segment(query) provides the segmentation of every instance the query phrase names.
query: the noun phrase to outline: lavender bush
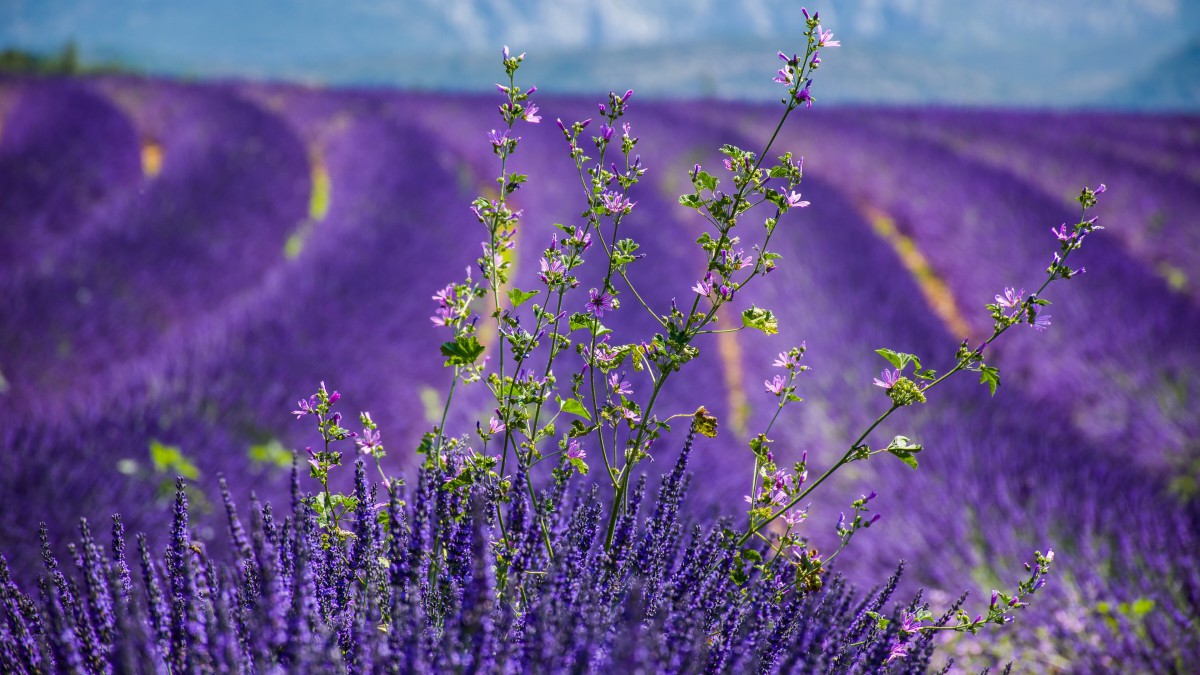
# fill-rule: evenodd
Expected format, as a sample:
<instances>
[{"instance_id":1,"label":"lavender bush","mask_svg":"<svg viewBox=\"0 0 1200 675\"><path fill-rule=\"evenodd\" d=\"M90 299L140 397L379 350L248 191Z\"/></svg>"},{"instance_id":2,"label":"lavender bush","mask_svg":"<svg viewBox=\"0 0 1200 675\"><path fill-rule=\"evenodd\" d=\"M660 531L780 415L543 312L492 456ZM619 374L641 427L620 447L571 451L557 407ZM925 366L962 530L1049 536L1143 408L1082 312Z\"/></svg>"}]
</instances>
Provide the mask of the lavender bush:
<instances>
[{"instance_id":1,"label":"lavender bush","mask_svg":"<svg viewBox=\"0 0 1200 675\"><path fill-rule=\"evenodd\" d=\"M676 408L664 382L714 391L722 385L710 359L712 341L742 329L787 333L792 305L759 310L773 295L757 280L795 274L772 254L800 250L794 213L826 193L819 184L798 193L803 161L766 162L774 140L793 138L782 122L761 153L725 146L726 175L693 166L683 201L713 227L696 256L667 258L699 265L687 281L644 264L679 249L656 239L621 239L666 212L665 199L636 187L646 168L625 117L631 94L613 95L601 107L602 121L559 125L586 210L537 256L512 244L527 228L510 205L528 190L512 156L545 149L529 132L540 113L513 78L522 60L505 53L503 123L488 139L502 163L497 188L473 204L488 237L473 275L438 292L435 324L449 332L440 351L453 372L452 397L441 400L414 484L406 487L383 460L380 431L367 414L358 433L343 427L335 394L323 389L297 406L301 417L318 420L321 442L308 458L316 484L308 495L293 477L292 513L278 524L268 508L254 507L250 535L239 525L231 497L224 498L231 528L226 557L219 542L190 533L181 489L167 555L157 558L146 543L141 585L131 581L119 526L107 561L88 534L72 552L81 580L61 580L49 548L40 604L4 581L12 667L138 668L133 658L146 654L142 668L259 669L549 669L603 670L613 664L676 670L924 670L937 632L991 630L1040 585L1051 556L1039 556L1014 595L988 598L971 617L951 599L929 606L921 596L891 606L898 579L862 596L828 575L830 560L849 567L863 543L841 551L873 518L883 495L850 499L811 492L834 472L885 452L914 465L922 446L902 435L885 444L867 435L900 408L914 409L933 386L961 397L963 388L901 350L880 350L891 366L878 375L876 397L843 383L836 400L883 404L859 440L821 466L828 471L812 480L783 408L797 401L806 338L820 355L817 339L860 341L854 322L837 327L830 304L776 361L779 369L760 385L775 402L773 414L748 420L763 430L737 463L745 467L740 486L702 466L702 478L724 484L724 496L749 494L749 513L697 529L680 510L695 436L716 431L709 413ZM275 320L270 300L286 292L321 298L328 307L354 292L336 280L395 266L382 257L370 265L339 252L380 250L382 241L348 225L412 205L395 197L387 203L360 199L334 231L353 240L315 239L299 255L326 262L322 272L285 285L276 269L222 316L216 336L192 342L201 355L241 322L267 326L284 342L312 318ZM1122 600L1094 592L1110 581L1101 573L1076 583L1089 598L1103 597L1126 654L1187 653L1186 610L1151 630L1136 627L1154 604L1130 584L1112 589ZM438 151L416 133L398 136L388 121L355 125L343 157L327 156L326 165L365 184L437 167L360 166L364 143L386 155L436 157ZM1041 298L1005 288L959 352L948 371L973 370L995 385L992 341L1019 323L1039 324ZM788 90L783 117L810 105L817 48L835 46L813 17L806 55L784 59L776 80ZM1187 543L1156 559L1126 539L1117 557L1187 582ZM980 514L1024 500L975 480L1022 463L1020 455L960 474L981 495ZM365 466L357 467L353 491L339 492L336 469L350 441L384 472L378 487L368 487ZM1054 228L1058 254L1045 283L1076 274L1062 262L1095 227L1083 219L1075 228ZM685 447L647 506L639 465L670 452L669 443ZM820 498L851 511L818 547L807 505ZM868 348L893 343L924 354L948 342L899 325ZM890 263L884 252L850 238L825 240L828 250L862 249L865 272ZM976 419L952 414L915 424L922 437L942 426L953 433ZM890 303L897 323L924 310L897 291ZM1077 657L1102 664L1116 652L1077 641ZM1029 443L1047 442L1026 417L1016 413L1004 428L1030 431ZM445 432L476 416L475 406L486 410L475 432L453 438ZM827 280L836 288L856 286L847 261ZM326 341L296 348L329 368ZM167 470L189 466L185 457L159 446ZM314 123L303 109L286 113L306 135ZM277 128L276 146L297 154L289 129ZM1084 505L1102 504L1109 494L1099 489L1078 495ZM447 223L438 206L409 218ZM431 246L421 254L461 265L441 247ZM764 210L761 232L749 224L751 205ZM378 354L338 354L371 367ZM912 571L927 581L940 566L924 563ZM393 298L382 293L361 306L386 307ZM1010 552L1028 544L996 540L991 545ZM687 442L670 432L670 424L689 426ZM1007 633L988 633L984 645L1002 645ZM640 336L619 342L609 325ZM1126 489L1130 503L1157 497ZM1004 561L985 559L1005 578ZM1041 250L1014 249L1018 261ZM1086 210L1096 192L1079 195ZM970 252L949 252L958 265ZM287 224L294 214L265 219ZM947 574L942 588L962 583ZM1058 542L1061 531L1038 532Z\"/></svg>"}]
</instances>

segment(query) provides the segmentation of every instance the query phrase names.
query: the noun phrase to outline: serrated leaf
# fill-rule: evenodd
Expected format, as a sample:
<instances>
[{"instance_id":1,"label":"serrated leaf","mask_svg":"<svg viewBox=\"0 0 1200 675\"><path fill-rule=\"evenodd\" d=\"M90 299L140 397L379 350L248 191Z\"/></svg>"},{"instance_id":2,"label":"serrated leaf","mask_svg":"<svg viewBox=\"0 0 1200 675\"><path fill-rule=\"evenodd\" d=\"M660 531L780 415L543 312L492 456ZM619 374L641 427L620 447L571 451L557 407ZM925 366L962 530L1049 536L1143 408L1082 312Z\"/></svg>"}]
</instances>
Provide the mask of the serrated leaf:
<instances>
[{"instance_id":1,"label":"serrated leaf","mask_svg":"<svg viewBox=\"0 0 1200 675\"><path fill-rule=\"evenodd\" d=\"M465 487L474 483L474 478L471 471L467 470L463 470L459 475L443 484L443 488L447 490L456 490L460 488Z\"/></svg>"},{"instance_id":2,"label":"serrated leaf","mask_svg":"<svg viewBox=\"0 0 1200 675\"><path fill-rule=\"evenodd\" d=\"M518 307L537 295L541 292L537 290L529 291L523 291L515 287L510 289L507 294L514 308Z\"/></svg>"},{"instance_id":3,"label":"serrated leaf","mask_svg":"<svg viewBox=\"0 0 1200 675\"><path fill-rule=\"evenodd\" d=\"M484 351L484 348L472 334L468 336L460 336L454 340L442 344L440 348L442 355L446 357L445 366L452 366L469 365L475 362Z\"/></svg>"},{"instance_id":4,"label":"serrated leaf","mask_svg":"<svg viewBox=\"0 0 1200 675\"><path fill-rule=\"evenodd\" d=\"M741 555L744 560L749 560L758 563L762 563L762 556L757 550L750 548L746 548L741 551Z\"/></svg>"},{"instance_id":5,"label":"serrated leaf","mask_svg":"<svg viewBox=\"0 0 1200 675\"><path fill-rule=\"evenodd\" d=\"M679 203L683 206L698 209L702 207L703 203L699 195L695 194L684 194L679 197Z\"/></svg>"},{"instance_id":6,"label":"serrated leaf","mask_svg":"<svg viewBox=\"0 0 1200 675\"><path fill-rule=\"evenodd\" d=\"M556 395L556 399L560 407L560 411L567 412L586 419L590 422L592 418L584 405L579 401L573 398L564 399Z\"/></svg>"},{"instance_id":7,"label":"serrated leaf","mask_svg":"<svg viewBox=\"0 0 1200 675\"><path fill-rule=\"evenodd\" d=\"M918 463L914 455L910 452L906 450L898 448L889 448L888 451L907 465L914 469L918 469Z\"/></svg>"},{"instance_id":8,"label":"serrated leaf","mask_svg":"<svg viewBox=\"0 0 1200 675\"><path fill-rule=\"evenodd\" d=\"M915 355L907 353L899 352L884 348L876 349L876 353L885 358L897 368L903 370L908 363L914 363L915 370L921 371L921 364L919 358Z\"/></svg>"},{"instance_id":9,"label":"serrated leaf","mask_svg":"<svg viewBox=\"0 0 1200 675\"><path fill-rule=\"evenodd\" d=\"M778 334L778 323L776 318L770 310L759 308L754 305L742 312L742 325L762 331L766 335Z\"/></svg>"},{"instance_id":10,"label":"serrated leaf","mask_svg":"<svg viewBox=\"0 0 1200 675\"><path fill-rule=\"evenodd\" d=\"M714 176L704 171L699 171L693 182L701 189L705 189L711 191L715 190L718 184L718 179Z\"/></svg>"},{"instance_id":11,"label":"serrated leaf","mask_svg":"<svg viewBox=\"0 0 1200 675\"><path fill-rule=\"evenodd\" d=\"M589 467L583 459L571 457L572 458L568 458L569 463L582 475L588 475Z\"/></svg>"},{"instance_id":12,"label":"serrated leaf","mask_svg":"<svg viewBox=\"0 0 1200 675\"><path fill-rule=\"evenodd\" d=\"M983 365L980 370L981 376L980 383L985 383L989 386L990 394L994 396L996 390L1000 383L999 372L997 368Z\"/></svg>"}]
</instances>

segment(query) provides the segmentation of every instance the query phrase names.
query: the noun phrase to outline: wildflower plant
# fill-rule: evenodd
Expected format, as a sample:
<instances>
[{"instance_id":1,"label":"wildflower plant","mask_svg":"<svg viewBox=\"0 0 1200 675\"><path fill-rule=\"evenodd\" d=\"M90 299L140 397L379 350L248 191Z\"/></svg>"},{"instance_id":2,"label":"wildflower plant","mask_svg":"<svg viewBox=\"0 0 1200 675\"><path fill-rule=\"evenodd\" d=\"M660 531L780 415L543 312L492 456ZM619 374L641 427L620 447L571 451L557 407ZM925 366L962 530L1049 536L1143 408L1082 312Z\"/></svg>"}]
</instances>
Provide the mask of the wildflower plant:
<instances>
[{"instance_id":1,"label":"wildflower plant","mask_svg":"<svg viewBox=\"0 0 1200 675\"><path fill-rule=\"evenodd\" d=\"M1043 331L1049 324L1044 293L1051 283L1081 274L1066 261L1099 226L1086 216L1105 187L1082 190L1080 222L1052 230L1058 248L1036 293L1005 288L988 307L993 333L975 346L963 340L940 375L917 355L879 348L887 366L870 386L882 388L881 413L825 468L769 437L785 408L803 401L799 393L810 357L806 343L779 352L763 393L776 399L773 415L748 443L746 511L738 517L703 526L686 524L680 512L696 437L717 437L718 421L708 410L662 411L660 394L718 333L755 330L771 336L780 328L773 310L740 303L739 293L783 264L771 238L811 204L802 196L803 158L773 148L781 130L796 110L811 108L820 52L841 45L807 10L804 53L786 56L773 81L784 87L779 122L760 150L723 145L721 167L692 166L680 205L708 227L695 241L704 263L679 283L681 302L653 308L628 272L645 258L637 241L638 183L647 170L629 114L634 92L610 93L593 118L556 124L579 186L579 221L558 225L542 250L534 288L514 285L513 250L525 214L512 208L511 196L530 180L512 162L530 125L542 123L541 109L516 77L526 55L502 51L501 123L485 137L499 164L494 188L469 206L485 233L480 255L462 278L435 291L432 329L444 332L440 352L450 378L438 421L421 439L415 481L388 472L381 431L368 412L359 413L360 431L350 431L324 383L292 413L316 421L320 444L305 457L315 491L304 491L298 466L293 467L291 512L280 523L270 506L254 505L247 533L226 490L224 496L233 564L219 565L189 537L186 493L180 480L170 544L160 560L140 538L141 584L126 562L123 527L115 519L110 556L101 555L85 523L82 546L72 551L83 585L66 580L47 544L40 608L15 586L0 557L0 665L5 670L87 669L265 670L278 665L297 670L592 670L633 663L664 670L923 669L938 632L976 633L1008 622L1045 583L1055 554L1038 552L1013 591L994 591L986 609L970 614L961 599L938 614L918 597L889 611L899 574L861 597L828 572L858 533L879 523L874 491L852 500L836 525L837 548L823 553L810 544L808 503L813 492L846 465L888 453L916 470L923 445L904 435L878 440L873 433L900 409L936 401L935 390L952 375L970 370L995 394L1000 370L985 361L986 348L1020 323ZM673 426L687 427L679 457L663 478L650 516L640 519L647 486L639 467L658 454ZM449 434L450 411L463 387L485 388L492 412L469 433ZM607 323L623 312L644 313L656 326L649 339L626 341ZM353 493L336 493L329 479L348 451L356 455ZM368 484L366 463L374 462L381 482ZM498 337L489 348L480 337L485 324ZM730 305L741 325L721 325Z\"/></svg>"}]
</instances>

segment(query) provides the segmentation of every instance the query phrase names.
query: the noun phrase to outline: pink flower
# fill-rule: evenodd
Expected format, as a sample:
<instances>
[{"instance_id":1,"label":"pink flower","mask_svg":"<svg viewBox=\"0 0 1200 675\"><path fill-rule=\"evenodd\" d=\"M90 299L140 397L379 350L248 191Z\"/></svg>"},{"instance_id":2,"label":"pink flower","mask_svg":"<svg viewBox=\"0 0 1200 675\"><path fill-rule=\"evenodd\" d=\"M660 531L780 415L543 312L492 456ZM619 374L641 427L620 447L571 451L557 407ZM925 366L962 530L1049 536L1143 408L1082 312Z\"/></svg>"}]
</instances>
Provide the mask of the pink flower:
<instances>
[{"instance_id":1,"label":"pink flower","mask_svg":"<svg viewBox=\"0 0 1200 675\"><path fill-rule=\"evenodd\" d=\"M568 444L567 451L566 450L567 457L574 459L582 459L586 458L586 451L581 446L581 445L577 439L571 439Z\"/></svg>"},{"instance_id":2,"label":"pink flower","mask_svg":"<svg viewBox=\"0 0 1200 675\"><path fill-rule=\"evenodd\" d=\"M875 378L873 384L889 391L901 378L901 371L897 369L892 371L885 369L881 373L881 378Z\"/></svg>"},{"instance_id":3,"label":"pink flower","mask_svg":"<svg viewBox=\"0 0 1200 675\"><path fill-rule=\"evenodd\" d=\"M380 444L380 430L364 429L361 435L355 439L356 446L365 454L372 454Z\"/></svg>"},{"instance_id":4,"label":"pink flower","mask_svg":"<svg viewBox=\"0 0 1200 675\"><path fill-rule=\"evenodd\" d=\"M830 40L833 36L833 32L824 30L818 27L816 30L816 36L818 39L818 47L836 47L841 46L839 41Z\"/></svg>"},{"instance_id":5,"label":"pink flower","mask_svg":"<svg viewBox=\"0 0 1200 675\"><path fill-rule=\"evenodd\" d=\"M810 202L801 199L801 194L796 192L792 192L786 197L786 202L789 208L803 208L809 206Z\"/></svg>"},{"instance_id":6,"label":"pink flower","mask_svg":"<svg viewBox=\"0 0 1200 675\"><path fill-rule=\"evenodd\" d=\"M307 414L314 413L317 404L315 395L307 400L303 400L298 401L298 409L291 412L295 415L298 420L299 419Z\"/></svg>"},{"instance_id":7,"label":"pink flower","mask_svg":"<svg viewBox=\"0 0 1200 675\"><path fill-rule=\"evenodd\" d=\"M1069 231L1066 224L1064 222L1058 229L1052 228L1050 230L1060 242L1066 242L1070 241L1076 237L1076 233L1073 231Z\"/></svg>"},{"instance_id":8,"label":"pink flower","mask_svg":"<svg viewBox=\"0 0 1200 675\"><path fill-rule=\"evenodd\" d=\"M614 394L625 396L627 397L633 393L631 386L624 377L623 373L619 374L615 371L609 374L608 383Z\"/></svg>"},{"instance_id":9,"label":"pink flower","mask_svg":"<svg viewBox=\"0 0 1200 675\"><path fill-rule=\"evenodd\" d=\"M538 115L539 107L535 104L530 104L525 110L523 117L525 121L532 123L539 123L542 118Z\"/></svg>"},{"instance_id":10,"label":"pink flower","mask_svg":"<svg viewBox=\"0 0 1200 675\"><path fill-rule=\"evenodd\" d=\"M788 381L783 375L775 375L772 380L763 381L768 393L771 393L777 396L781 396L786 388Z\"/></svg>"},{"instance_id":11,"label":"pink flower","mask_svg":"<svg viewBox=\"0 0 1200 675\"><path fill-rule=\"evenodd\" d=\"M1011 309L1015 307L1021 303L1024 293L1024 289L1017 291L1010 287L1004 288L1004 296L996 295L995 300L1002 308Z\"/></svg>"}]
</instances>

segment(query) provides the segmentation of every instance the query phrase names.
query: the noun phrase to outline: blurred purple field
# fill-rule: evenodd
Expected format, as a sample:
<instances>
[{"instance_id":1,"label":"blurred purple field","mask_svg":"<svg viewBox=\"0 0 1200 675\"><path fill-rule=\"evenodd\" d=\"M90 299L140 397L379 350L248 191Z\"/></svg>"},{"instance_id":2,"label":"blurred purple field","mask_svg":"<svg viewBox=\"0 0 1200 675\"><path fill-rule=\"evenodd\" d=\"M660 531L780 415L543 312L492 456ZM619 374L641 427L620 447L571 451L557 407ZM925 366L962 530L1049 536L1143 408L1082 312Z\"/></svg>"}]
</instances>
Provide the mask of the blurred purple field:
<instances>
[{"instance_id":1,"label":"blurred purple field","mask_svg":"<svg viewBox=\"0 0 1200 675\"><path fill-rule=\"evenodd\" d=\"M917 473L887 456L852 465L815 498L807 525L817 543L832 541L839 511L872 489L884 518L834 563L851 580L869 587L907 560L906 586L945 606L966 589L977 603L1015 580L1034 549L1055 548L1059 567L1045 593L1004 637L956 644L961 652L985 648L1044 670L1200 669L1200 117L905 109L817 109L786 127L776 148L805 156L804 211L776 231L783 267L737 300L774 309L781 335L734 333L700 344L704 354L669 389L661 409L669 415L705 405L721 419L721 434L695 446L690 504L694 515L737 514L754 464L745 442L769 420L776 400L762 391L776 353L806 340L811 371L799 383L806 402L788 409L771 434L787 462L808 450L812 468L829 464L888 405L871 381L886 363L872 352L882 347L919 354L927 366L945 370L961 340L991 333L985 305L1005 286L1037 288L1056 243L1049 229L1076 220L1079 188L1108 184L1097 212L1104 227L1078 255L1088 273L1050 288L1050 331L1016 330L989 353L1004 381L994 398L967 374L877 433L908 435L925 446ZM467 208L497 170L484 134L499 125L492 98L405 92L325 90L266 84L193 84L123 77L0 80L0 551L23 577L36 575L38 523L65 536L82 515L97 523L120 511L130 531L161 533L175 474L189 472L200 537L221 540L216 477L223 472L237 499L285 500L291 450L315 444L315 433L288 413L323 380L343 394L343 411L369 410L382 429L392 471L404 470L450 377L441 366L430 295L474 264L484 232ZM770 106L637 101L629 116L648 172L629 222L648 257L629 272L653 307L687 297L702 262L694 245L702 224L676 203L694 163L717 167L722 142L757 149L777 119ZM513 198L524 216L516 253L518 287L530 287L554 224L579 221L580 187L555 124L522 126L516 168L532 178ZM594 101L550 97L539 101L546 121L590 117ZM670 467L683 440L680 433L657 445L653 473ZM613 322L644 340L655 325L629 310ZM455 427L465 432L488 407L469 395Z\"/></svg>"}]
</instances>

